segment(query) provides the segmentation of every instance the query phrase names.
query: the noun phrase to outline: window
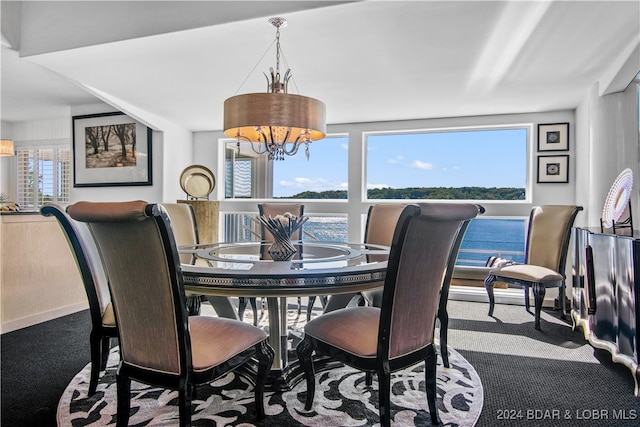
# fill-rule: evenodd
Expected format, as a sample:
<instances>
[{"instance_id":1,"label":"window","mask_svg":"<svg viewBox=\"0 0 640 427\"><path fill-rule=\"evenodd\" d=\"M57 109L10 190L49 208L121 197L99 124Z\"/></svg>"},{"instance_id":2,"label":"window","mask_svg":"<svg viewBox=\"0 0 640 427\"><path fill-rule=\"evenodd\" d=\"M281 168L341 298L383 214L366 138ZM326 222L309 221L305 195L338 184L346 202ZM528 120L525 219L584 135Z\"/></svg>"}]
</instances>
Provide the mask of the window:
<instances>
[{"instance_id":1,"label":"window","mask_svg":"<svg viewBox=\"0 0 640 427\"><path fill-rule=\"evenodd\" d=\"M70 185L70 149L67 142L65 146L59 145L18 147L16 151L17 161L17 198L21 211L36 211L46 203L55 203L64 204L69 203Z\"/></svg>"},{"instance_id":2,"label":"window","mask_svg":"<svg viewBox=\"0 0 640 427\"><path fill-rule=\"evenodd\" d=\"M227 149L225 160L225 198L251 198L253 195L253 178L254 164L257 159L236 153L236 149Z\"/></svg>"},{"instance_id":3,"label":"window","mask_svg":"<svg viewBox=\"0 0 640 427\"><path fill-rule=\"evenodd\" d=\"M306 158L303 147L295 156L287 156L281 161L269 161L266 155L255 154L248 143L241 143L239 148L236 141L226 140L225 159L225 198L260 198L327 199L347 199L348 163L348 138L344 136L329 136L324 139L310 143L310 157Z\"/></svg>"},{"instance_id":4,"label":"window","mask_svg":"<svg viewBox=\"0 0 640 427\"><path fill-rule=\"evenodd\" d=\"M303 235L301 239L311 241L315 240L320 241L347 242L347 233L348 223L346 215L310 215L308 220L303 227ZM224 225L224 241L251 241L260 239L260 225L255 218L256 214L228 213L224 213L222 217Z\"/></svg>"},{"instance_id":5,"label":"window","mask_svg":"<svg viewBox=\"0 0 640 427\"><path fill-rule=\"evenodd\" d=\"M473 266L484 266L491 255L521 263L524 263L526 232L527 234L527 219L480 218L472 219L467 229L456 261L456 265Z\"/></svg>"},{"instance_id":6,"label":"window","mask_svg":"<svg viewBox=\"0 0 640 427\"><path fill-rule=\"evenodd\" d=\"M459 129L397 133L371 133L366 135L367 162L366 171L367 199L451 199L474 200L526 200L528 126L512 128L468 129Z\"/></svg>"},{"instance_id":7,"label":"window","mask_svg":"<svg viewBox=\"0 0 640 427\"><path fill-rule=\"evenodd\" d=\"M283 161L273 161L273 198L331 199L347 199L348 165L348 138L344 136L329 136L323 139L310 144L310 154L309 159L301 152L294 156L288 157Z\"/></svg>"}]
</instances>

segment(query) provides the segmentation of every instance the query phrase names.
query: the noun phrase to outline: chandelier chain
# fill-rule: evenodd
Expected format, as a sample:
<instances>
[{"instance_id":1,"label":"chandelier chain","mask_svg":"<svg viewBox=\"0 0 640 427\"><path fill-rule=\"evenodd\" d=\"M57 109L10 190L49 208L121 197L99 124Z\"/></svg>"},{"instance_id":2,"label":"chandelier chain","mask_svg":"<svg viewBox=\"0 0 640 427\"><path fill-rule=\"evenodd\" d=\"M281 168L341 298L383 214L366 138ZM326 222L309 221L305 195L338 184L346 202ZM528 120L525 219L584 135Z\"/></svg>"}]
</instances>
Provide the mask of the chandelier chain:
<instances>
[{"instance_id":1,"label":"chandelier chain","mask_svg":"<svg viewBox=\"0 0 640 427\"><path fill-rule=\"evenodd\" d=\"M281 49L280 44L280 28L281 27L277 26L276 35L276 73L280 74L279 73L280 67L280 53Z\"/></svg>"}]
</instances>

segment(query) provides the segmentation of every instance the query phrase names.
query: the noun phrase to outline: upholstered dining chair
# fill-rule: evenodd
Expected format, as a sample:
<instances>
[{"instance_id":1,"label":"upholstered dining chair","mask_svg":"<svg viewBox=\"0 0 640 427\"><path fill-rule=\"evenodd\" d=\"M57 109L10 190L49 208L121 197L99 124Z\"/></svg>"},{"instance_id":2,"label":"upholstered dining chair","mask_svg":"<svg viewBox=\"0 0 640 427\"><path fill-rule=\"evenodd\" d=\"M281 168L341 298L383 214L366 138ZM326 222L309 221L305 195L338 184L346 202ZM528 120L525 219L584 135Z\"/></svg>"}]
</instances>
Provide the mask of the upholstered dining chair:
<instances>
[{"instance_id":1,"label":"upholstered dining chair","mask_svg":"<svg viewBox=\"0 0 640 427\"><path fill-rule=\"evenodd\" d=\"M370 206L367 212L367 217L363 242L377 245L390 246L397 221L406 204L392 204L378 203ZM364 291L358 294L343 294L331 295L325 308L325 312L329 312L334 310L356 305L362 305L366 304L379 307L382 299L382 287L385 282L379 282L379 288L368 291ZM388 255L368 255L367 260L371 262L376 262L387 261Z\"/></svg>"},{"instance_id":2,"label":"upholstered dining chair","mask_svg":"<svg viewBox=\"0 0 640 427\"><path fill-rule=\"evenodd\" d=\"M406 204L376 204L369 207L365 229L364 243L376 244L379 245L390 246L396 226L398 220ZM380 283L381 288L369 291L363 291L362 294L368 304L377 307L381 306L383 292L382 287L383 283ZM387 255L370 255L367 257L369 261L387 261Z\"/></svg>"},{"instance_id":3,"label":"upholstered dining chair","mask_svg":"<svg viewBox=\"0 0 640 427\"><path fill-rule=\"evenodd\" d=\"M405 205L399 204L376 204L369 207L365 232L365 243L370 243L390 246L397 221ZM440 325L439 331L440 341L440 349L444 366L448 368L449 364L447 345L448 345L448 314L447 307L450 283L457 256L453 256L448 261L445 277L439 299L438 318ZM368 304L375 307L381 307L383 291L381 288L371 291L366 291L362 293ZM453 253L457 254L471 219L463 223L455 240ZM368 257L372 261L387 261L387 255L372 255ZM477 204L478 214L484 213L485 208ZM369 384L371 380L369 376L366 380Z\"/></svg>"},{"instance_id":4,"label":"upholstered dining chair","mask_svg":"<svg viewBox=\"0 0 640 427\"><path fill-rule=\"evenodd\" d=\"M495 300L493 289L493 285L496 281L505 283L509 286L524 288L526 310L530 312L529 293L529 288L533 289L535 309L534 314L534 328L540 331L540 314L547 288L558 287L561 307L561 319L566 317L565 269L571 230L575 219L582 207L573 205L545 205L532 208L529 218L524 264L514 264L501 267L490 271L484 283L489 297L489 316L493 315Z\"/></svg>"},{"instance_id":5,"label":"upholstered dining chair","mask_svg":"<svg viewBox=\"0 0 640 427\"><path fill-rule=\"evenodd\" d=\"M107 274L119 333L120 361L117 371L117 426L127 426L130 409L130 387L132 379L148 384L178 390L179 420L181 426L189 426L191 419L191 399L196 385L211 381L247 362L255 356L259 361L255 389L256 412L259 419L264 416L263 390L267 374L271 366L274 352L267 342L267 334L260 329L237 320L204 316L187 316L183 280L176 243L166 211L162 206L141 201L124 202L78 202L67 207L68 214L77 221L87 222L97 244Z\"/></svg>"},{"instance_id":6,"label":"upholstered dining chair","mask_svg":"<svg viewBox=\"0 0 640 427\"><path fill-rule=\"evenodd\" d=\"M472 204L426 203L419 205L409 205L404 208L397 222L391 245L381 307L359 306L332 311L312 320L305 325L303 339L297 347L298 357L304 369L307 389L305 409L310 410L314 401L315 389L314 363L312 353L323 354L355 368L377 374L379 385L379 411L382 426L390 426L390 390L391 372L425 361L426 396L432 423L439 424L436 402L436 358L434 346L434 333L440 293L447 264L453 253L455 239L463 223L477 215L477 206Z\"/></svg>"},{"instance_id":7,"label":"upholstered dining chair","mask_svg":"<svg viewBox=\"0 0 640 427\"><path fill-rule=\"evenodd\" d=\"M108 287L108 280L99 255L98 250L86 224L75 221L69 217L62 206L55 204L49 204L39 209L42 215L55 217L60 225L73 254L82 280L89 304L89 311L92 325L89 340L90 344L91 366L88 396L92 396L96 392L100 372L105 369L110 349L110 339L119 337Z\"/></svg>"},{"instance_id":8,"label":"upholstered dining chair","mask_svg":"<svg viewBox=\"0 0 640 427\"><path fill-rule=\"evenodd\" d=\"M185 203L162 203L169 217L174 236L177 246L186 246L199 244L199 239L197 219L192 205ZM206 298L212 306L219 317L224 317L233 319L237 319L236 311L228 297L218 296L206 296ZM198 295L189 295L187 298L187 306L190 314L195 315L200 314L202 296ZM207 266L208 262L204 259L195 257L194 255L187 253L181 253L179 255L181 264L201 264Z\"/></svg>"}]
</instances>

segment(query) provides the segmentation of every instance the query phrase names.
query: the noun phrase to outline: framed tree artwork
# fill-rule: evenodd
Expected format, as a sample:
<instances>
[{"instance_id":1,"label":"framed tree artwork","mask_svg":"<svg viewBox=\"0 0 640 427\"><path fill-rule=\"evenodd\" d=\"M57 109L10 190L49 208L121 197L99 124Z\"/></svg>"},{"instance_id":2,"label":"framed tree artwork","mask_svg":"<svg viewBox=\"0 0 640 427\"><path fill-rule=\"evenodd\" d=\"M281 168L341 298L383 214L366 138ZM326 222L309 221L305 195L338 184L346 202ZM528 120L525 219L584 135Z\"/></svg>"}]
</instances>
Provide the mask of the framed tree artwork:
<instances>
[{"instance_id":1,"label":"framed tree artwork","mask_svg":"<svg viewBox=\"0 0 640 427\"><path fill-rule=\"evenodd\" d=\"M122 113L118 112L76 116L72 117L73 127L73 165L74 187L127 186L137 186L152 185L152 163L151 159L152 149L151 143L152 137L151 129Z\"/></svg>"}]
</instances>

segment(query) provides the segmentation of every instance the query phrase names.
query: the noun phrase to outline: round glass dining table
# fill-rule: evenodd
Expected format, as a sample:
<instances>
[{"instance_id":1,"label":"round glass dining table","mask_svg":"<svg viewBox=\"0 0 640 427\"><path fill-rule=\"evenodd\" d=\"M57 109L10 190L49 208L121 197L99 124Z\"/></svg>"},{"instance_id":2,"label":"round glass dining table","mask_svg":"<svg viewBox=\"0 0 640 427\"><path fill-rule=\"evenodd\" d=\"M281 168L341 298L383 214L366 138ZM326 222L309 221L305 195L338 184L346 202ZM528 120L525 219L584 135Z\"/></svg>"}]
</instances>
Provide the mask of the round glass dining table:
<instances>
[{"instance_id":1,"label":"round glass dining table","mask_svg":"<svg viewBox=\"0 0 640 427\"><path fill-rule=\"evenodd\" d=\"M192 253L197 261L194 265L182 265L185 292L193 295L239 297L265 297L267 301L269 332L269 342L275 352L271 375L271 390L290 390L298 367L290 365L287 359L287 297L339 294L351 294L380 287L385 278L387 262L376 260L385 259L389 252L388 246L358 243L303 241L294 242L297 252L290 261L273 261L268 254L269 242L252 241L205 244L180 247L180 253Z\"/></svg>"}]
</instances>

